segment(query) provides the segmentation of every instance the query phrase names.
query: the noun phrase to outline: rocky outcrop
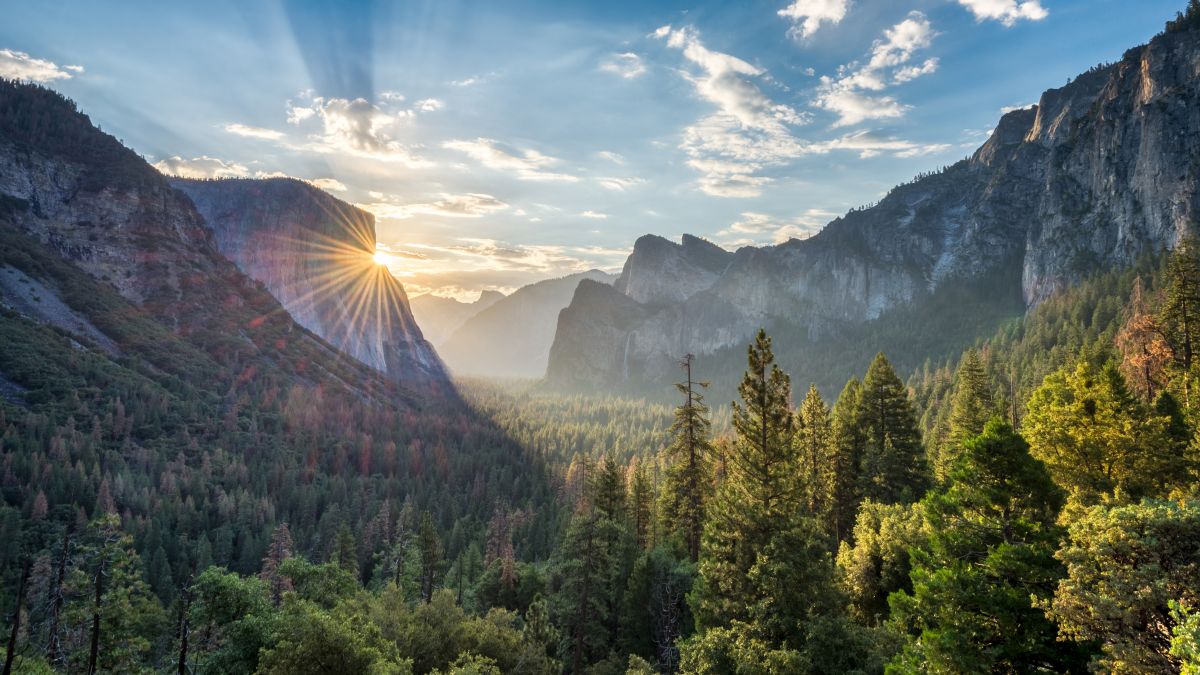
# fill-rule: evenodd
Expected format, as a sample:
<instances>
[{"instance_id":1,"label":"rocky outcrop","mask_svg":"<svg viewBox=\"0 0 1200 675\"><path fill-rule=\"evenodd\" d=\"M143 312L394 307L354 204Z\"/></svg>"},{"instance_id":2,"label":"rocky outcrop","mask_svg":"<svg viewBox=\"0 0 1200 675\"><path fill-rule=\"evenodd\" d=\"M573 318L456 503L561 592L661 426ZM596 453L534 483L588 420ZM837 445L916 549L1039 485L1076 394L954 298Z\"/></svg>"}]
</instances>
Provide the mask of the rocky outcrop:
<instances>
[{"instance_id":1,"label":"rocky outcrop","mask_svg":"<svg viewBox=\"0 0 1200 675\"><path fill-rule=\"evenodd\" d=\"M657 237L640 238L615 289L624 296L616 310L604 311L596 305L606 301L594 292L577 296L562 316L548 371L552 380L577 385L611 385L631 378L660 376L683 353L705 354L743 342L759 327L783 321L804 326L810 336L835 335L840 327L872 320L891 310L917 305L948 284L978 283L982 279L1020 279L1020 292L1030 307L1095 270L1127 265L1143 254L1172 247L1196 221L1200 195L1200 32L1161 34L1149 44L1129 51L1120 62L1090 71L1061 88L1044 92L1036 106L1004 114L990 138L967 160L894 189L874 206L849 212L812 237L763 248L748 247L731 254L700 247L692 236L677 245ZM590 370L575 367L589 353L610 365ZM610 363L607 355L620 351L620 363ZM622 317L602 326L603 316ZM634 313L626 300L642 306Z\"/></svg>"},{"instance_id":2,"label":"rocky outcrop","mask_svg":"<svg viewBox=\"0 0 1200 675\"><path fill-rule=\"evenodd\" d=\"M376 241L374 216L301 181L283 178L257 180L247 179L202 180L172 179L170 184L189 197L214 233L216 246L246 274L265 285L297 321L345 353L387 375L392 380L415 388L443 382L447 379L441 360L418 328L402 285L374 259Z\"/></svg>"},{"instance_id":3,"label":"rocky outcrop","mask_svg":"<svg viewBox=\"0 0 1200 675\"><path fill-rule=\"evenodd\" d=\"M440 350L450 369L455 375L539 378L545 374L560 312L570 303L577 286L586 281L607 285L612 283L613 276L597 269L560 278L541 281L521 288L470 318L445 341Z\"/></svg>"}]
</instances>

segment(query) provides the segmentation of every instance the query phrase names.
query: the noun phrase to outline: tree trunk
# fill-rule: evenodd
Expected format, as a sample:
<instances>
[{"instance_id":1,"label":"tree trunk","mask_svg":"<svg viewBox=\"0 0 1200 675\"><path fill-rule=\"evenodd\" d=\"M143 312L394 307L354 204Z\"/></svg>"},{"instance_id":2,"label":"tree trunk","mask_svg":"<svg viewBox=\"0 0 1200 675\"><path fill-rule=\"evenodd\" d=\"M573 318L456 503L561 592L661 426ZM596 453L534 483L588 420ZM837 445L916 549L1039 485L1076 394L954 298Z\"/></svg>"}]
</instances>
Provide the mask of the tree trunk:
<instances>
[{"instance_id":1,"label":"tree trunk","mask_svg":"<svg viewBox=\"0 0 1200 675\"><path fill-rule=\"evenodd\" d=\"M3 669L3 675L11 675L16 653L17 642L21 621L21 613L29 570L27 563L21 574L16 600L12 627L7 647L6 657Z\"/></svg>"},{"instance_id":2,"label":"tree trunk","mask_svg":"<svg viewBox=\"0 0 1200 675\"><path fill-rule=\"evenodd\" d=\"M47 649L47 660L50 665L54 666L59 657L59 620L64 599L63 600L62 588L65 582L70 540L70 527L64 532L59 563L50 606L49 629Z\"/></svg>"},{"instance_id":3,"label":"tree trunk","mask_svg":"<svg viewBox=\"0 0 1200 675\"><path fill-rule=\"evenodd\" d=\"M104 562L103 551L97 563L95 579L95 590L90 653L87 671L88 675L95 675L97 671L101 625L101 617L100 613L103 593Z\"/></svg>"}]
</instances>

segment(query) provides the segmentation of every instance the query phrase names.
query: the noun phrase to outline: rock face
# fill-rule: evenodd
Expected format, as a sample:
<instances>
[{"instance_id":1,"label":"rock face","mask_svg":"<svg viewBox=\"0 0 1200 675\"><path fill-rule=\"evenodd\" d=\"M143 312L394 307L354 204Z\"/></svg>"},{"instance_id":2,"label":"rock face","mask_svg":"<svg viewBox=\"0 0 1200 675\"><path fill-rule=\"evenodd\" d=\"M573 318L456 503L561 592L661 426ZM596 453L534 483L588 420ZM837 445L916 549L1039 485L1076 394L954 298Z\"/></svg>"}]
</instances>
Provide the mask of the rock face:
<instances>
[{"instance_id":1,"label":"rock face","mask_svg":"<svg viewBox=\"0 0 1200 675\"><path fill-rule=\"evenodd\" d=\"M440 350L449 367L456 375L539 378L545 375L559 314L571 301L577 287L585 282L608 286L614 277L597 269L556 279L545 280L521 288L470 318L443 343Z\"/></svg>"},{"instance_id":2,"label":"rock face","mask_svg":"<svg viewBox=\"0 0 1200 675\"><path fill-rule=\"evenodd\" d=\"M781 320L805 326L811 336L836 334L837 327L878 318L885 311L920 303L942 286L991 278L1019 278L1025 303L1030 307L1093 271L1128 264L1144 253L1169 248L1196 222L1200 195L1200 32L1158 35L1150 44L1128 51L1120 62L1085 73L1062 88L1045 92L1036 106L1003 115L991 137L972 156L943 171L894 188L877 205L845 214L809 239L727 253L687 236L678 246L655 236L639 239L612 293L582 286L561 318L548 370L549 379L562 384L597 386L662 375L684 353L704 354L746 341L753 331Z\"/></svg>"},{"instance_id":3,"label":"rock face","mask_svg":"<svg viewBox=\"0 0 1200 675\"><path fill-rule=\"evenodd\" d=\"M426 294L413 297L410 302L411 309L424 335L437 348L469 319L504 298L504 294L497 291L487 290L482 292L477 300L469 303L459 301L455 299Z\"/></svg>"},{"instance_id":4,"label":"rock face","mask_svg":"<svg viewBox=\"0 0 1200 675\"><path fill-rule=\"evenodd\" d=\"M0 265L0 303L32 321L52 325L110 356L120 355L182 384L194 380L236 399L250 390L262 392L285 385L348 393L354 400L406 407L419 401L298 324L263 286L240 271L218 248L216 238L190 199L136 154L96 128L71 102L47 88L0 79L0 250L8 264Z\"/></svg>"},{"instance_id":5,"label":"rock face","mask_svg":"<svg viewBox=\"0 0 1200 675\"><path fill-rule=\"evenodd\" d=\"M190 198L214 234L216 246L245 273L265 286L300 324L317 334L345 353L383 373L396 382L418 388L445 382L447 377L440 359L415 322L403 286L381 265L375 264L375 217L299 180L280 178L260 180L243 179L205 180L170 179L171 185Z\"/></svg>"}]
</instances>

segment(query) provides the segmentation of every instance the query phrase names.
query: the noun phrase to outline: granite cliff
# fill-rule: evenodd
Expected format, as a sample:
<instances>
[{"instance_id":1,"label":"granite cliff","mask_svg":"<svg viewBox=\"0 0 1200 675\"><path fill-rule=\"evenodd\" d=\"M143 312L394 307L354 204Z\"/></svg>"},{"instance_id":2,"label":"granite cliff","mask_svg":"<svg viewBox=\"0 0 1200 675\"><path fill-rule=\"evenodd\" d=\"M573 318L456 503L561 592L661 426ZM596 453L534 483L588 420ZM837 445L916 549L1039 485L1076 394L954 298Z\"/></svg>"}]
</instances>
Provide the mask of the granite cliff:
<instances>
[{"instance_id":1,"label":"granite cliff","mask_svg":"<svg viewBox=\"0 0 1200 675\"><path fill-rule=\"evenodd\" d=\"M937 173L894 188L875 205L846 213L811 238L726 253L691 236L678 245L653 236L639 238L620 278L610 290L582 286L560 317L547 377L558 385L617 386L630 381L661 379L683 353L709 354L744 343L759 326L798 325L811 339L834 338L847 329L926 302L944 289L989 281L981 299L1018 293L1027 308L1096 271L1130 264L1141 255L1169 248L1195 223L1200 199L1200 31L1161 34L1148 44L1129 50L1119 62L1090 70L1063 87L1043 92L1036 106L1004 114L989 139L973 155Z\"/></svg>"}]
</instances>

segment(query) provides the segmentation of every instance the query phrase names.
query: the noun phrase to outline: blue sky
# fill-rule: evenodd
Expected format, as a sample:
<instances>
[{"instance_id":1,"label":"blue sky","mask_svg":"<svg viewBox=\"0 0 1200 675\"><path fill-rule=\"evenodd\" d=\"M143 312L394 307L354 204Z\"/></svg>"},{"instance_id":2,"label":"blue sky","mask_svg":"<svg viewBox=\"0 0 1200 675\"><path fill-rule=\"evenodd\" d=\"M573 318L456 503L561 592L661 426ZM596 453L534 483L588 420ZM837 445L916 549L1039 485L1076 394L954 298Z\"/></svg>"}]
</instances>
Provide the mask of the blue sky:
<instances>
[{"instance_id":1,"label":"blue sky","mask_svg":"<svg viewBox=\"0 0 1200 675\"><path fill-rule=\"evenodd\" d=\"M0 74L41 81L75 99L94 121L166 171L189 175L296 176L376 213L379 245L392 252L389 265L413 294L430 291L469 299L484 287L502 290L592 267L617 269L638 235L695 233L728 247L807 236L847 209L875 201L894 184L961 159L984 141L1004 108L1035 103L1039 93L1152 37L1184 0L789 0L730 2L226 2L7 2L0 30Z\"/></svg>"}]
</instances>

